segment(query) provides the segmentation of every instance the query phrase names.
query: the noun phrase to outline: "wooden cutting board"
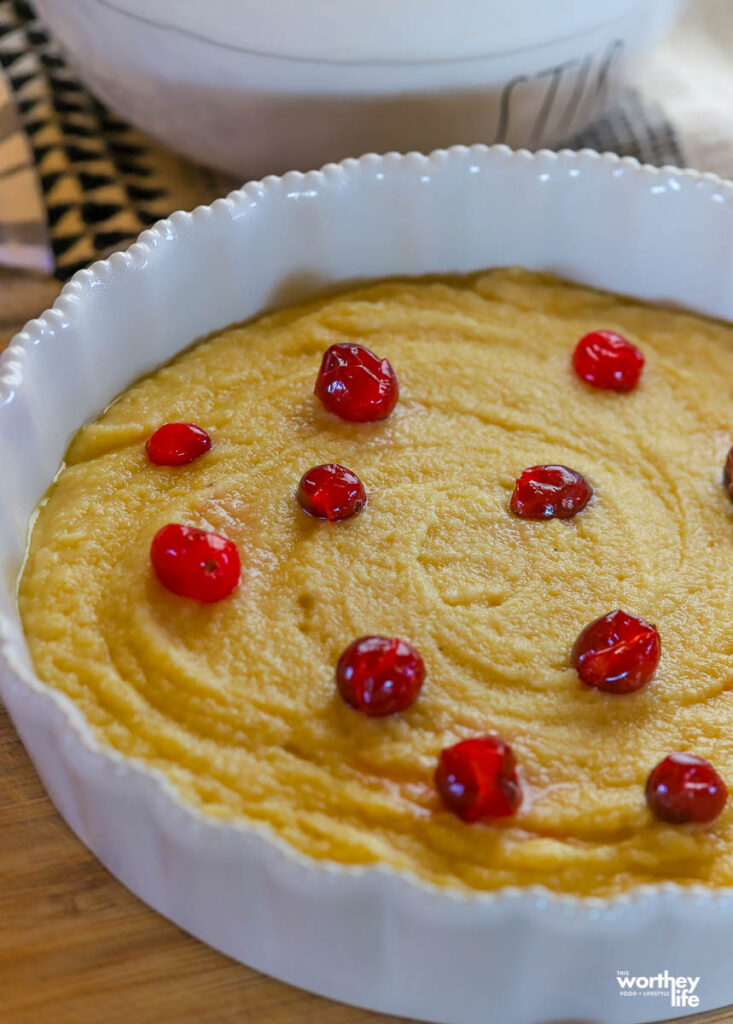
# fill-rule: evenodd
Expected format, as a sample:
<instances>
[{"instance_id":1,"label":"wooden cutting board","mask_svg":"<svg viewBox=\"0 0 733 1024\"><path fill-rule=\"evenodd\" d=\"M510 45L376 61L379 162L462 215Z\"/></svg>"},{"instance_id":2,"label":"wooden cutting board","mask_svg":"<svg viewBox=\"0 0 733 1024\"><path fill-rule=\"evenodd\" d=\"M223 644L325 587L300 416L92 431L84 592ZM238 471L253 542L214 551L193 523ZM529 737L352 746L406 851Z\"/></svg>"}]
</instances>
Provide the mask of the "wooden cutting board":
<instances>
[{"instance_id":1,"label":"wooden cutting board","mask_svg":"<svg viewBox=\"0 0 733 1024\"><path fill-rule=\"evenodd\" d=\"M257 973L213 951L146 907L116 881L66 827L45 793L4 709L0 706L0 1023L8 1024L292 1024L400 1024L396 1018L373 1014L312 996ZM0 349L12 333L13 323L28 300L26 281L0 272L0 297L16 316L0 317ZM53 299L54 282L36 282L28 317ZM733 1024L732 1007L684 1019L692 1024ZM504 1024L494 1020L488 1005L485 1024Z\"/></svg>"}]
</instances>

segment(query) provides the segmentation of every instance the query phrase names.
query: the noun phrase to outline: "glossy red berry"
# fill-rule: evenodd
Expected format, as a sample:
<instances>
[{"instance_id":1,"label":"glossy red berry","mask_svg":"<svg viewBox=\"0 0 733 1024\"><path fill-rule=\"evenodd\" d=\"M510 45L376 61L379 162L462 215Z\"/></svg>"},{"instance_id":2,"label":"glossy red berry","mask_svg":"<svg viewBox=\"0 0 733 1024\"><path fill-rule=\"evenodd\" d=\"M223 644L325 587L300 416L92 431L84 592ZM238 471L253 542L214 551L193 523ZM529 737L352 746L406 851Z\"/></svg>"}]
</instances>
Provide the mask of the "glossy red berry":
<instances>
[{"instance_id":1,"label":"glossy red berry","mask_svg":"<svg viewBox=\"0 0 733 1024\"><path fill-rule=\"evenodd\" d=\"M733 499L733 448L731 448L728 454L724 468L724 485L728 492L729 496Z\"/></svg>"},{"instance_id":2,"label":"glossy red berry","mask_svg":"<svg viewBox=\"0 0 733 1024\"><path fill-rule=\"evenodd\" d=\"M345 649L338 661L336 672L337 687L344 701L352 707L372 717L381 717L405 710L415 701L422 687L425 675L425 667L421 655L405 640L380 636L367 636L356 640Z\"/></svg>"},{"instance_id":3,"label":"glossy red berry","mask_svg":"<svg viewBox=\"0 0 733 1024\"><path fill-rule=\"evenodd\" d=\"M387 359L381 359L368 349L358 344L341 343L331 346L324 354L314 390L316 395L329 411L348 421L363 422L379 420L389 416L398 401L399 387L395 372Z\"/></svg>"},{"instance_id":4,"label":"glossy red berry","mask_svg":"<svg viewBox=\"0 0 733 1024\"><path fill-rule=\"evenodd\" d=\"M585 627L578 637L572 649L571 662L583 682L607 693L623 694L635 691L650 681L654 674L660 657L661 643L657 629L643 620L630 616L621 610L617 610L595 620Z\"/></svg>"},{"instance_id":5,"label":"glossy red berry","mask_svg":"<svg viewBox=\"0 0 733 1024\"><path fill-rule=\"evenodd\" d=\"M707 760L688 753L672 753L663 759L649 774L646 785L646 799L651 810L658 819L672 824L695 823L709 823L719 816L727 801L728 793L725 782Z\"/></svg>"},{"instance_id":6,"label":"glossy red berry","mask_svg":"<svg viewBox=\"0 0 733 1024\"><path fill-rule=\"evenodd\" d=\"M585 335L577 344L573 357L574 369L585 382L597 388L627 393L637 385L644 365L644 357L640 350L622 336L612 331L600 330Z\"/></svg>"},{"instance_id":7,"label":"glossy red berry","mask_svg":"<svg viewBox=\"0 0 733 1024\"><path fill-rule=\"evenodd\" d=\"M521 786L517 776L515 758L510 746L498 737L489 735L459 742L441 752L435 776L436 786L445 805L465 822L471 823L483 818L504 817L514 815L522 800Z\"/></svg>"},{"instance_id":8,"label":"glossy red berry","mask_svg":"<svg viewBox=\"0 0 733 1024\"><path fill-rule=\"evenodd\" d=\"M578 472L562 465L544 465L525 469L517 480L510 501L510 509L517 516L532 520L541 520L553 518L568 519L580 512L588 503L593 494L593 489L586 479Z\"/></svg>"},{"instance_id":9,"label":"glossy red berry","mask_svg":"<svg viewBox=\"0 0 733 1024\"><path fill-rule=\"evenodd\" d=\"M192 461L209 450L212 444L210 436L201 428L193 423L166 423L156 430L147 442L146 448L149 460L156 465L179 466Z\"/></svg>"},{"instance_id":10,"label":"glossy red berry","mask_svg":"<svg viewBox=\"0 0 733 1024\"><path fill-rule=\"evenodd\" d=\"M161 584L175 594L205 603L216 602L229 595L239 583L241 572L240 557L236 545L229 539L216 533L177 524L168 524L160 529L153 539L150 551L151 562L156 575Z\"/></svg>"},{"instance_id":11,"label":"glossy red berry","mask_svg":"<svg viewBox=\"0 0 733 1024\"><path fill-rule=\"evenodd\" d=\"M300 505L309 515L333 522L342 521L359 513L366 505L367 497L363 484L357 475L350 470L338 464L327 464L310 468L300 480L297 495Z\"/></svg>"}]
</instances>

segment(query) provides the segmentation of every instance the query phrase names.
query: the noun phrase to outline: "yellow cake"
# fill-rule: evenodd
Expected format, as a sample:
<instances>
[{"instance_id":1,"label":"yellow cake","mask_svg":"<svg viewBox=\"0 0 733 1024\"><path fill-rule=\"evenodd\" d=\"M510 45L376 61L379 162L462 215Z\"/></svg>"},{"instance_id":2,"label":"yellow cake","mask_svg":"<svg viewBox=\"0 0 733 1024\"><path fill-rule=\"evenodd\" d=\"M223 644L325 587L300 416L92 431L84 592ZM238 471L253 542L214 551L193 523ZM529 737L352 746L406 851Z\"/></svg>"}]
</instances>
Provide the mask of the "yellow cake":
<instances>
[{"instance_id":1,"label":"yellow cake","mask_svg":"<svg viewBox=\"0 0 733 1024\"><path fill-rule=\"evenodd\" d=\"M23 623L39 678L73 698L105 745L166 773L186 803L221 820L258 821L304 854L347 864L385 863L440 885L481 889L540 883L562 892L603 895L656 879L733 885L733 807L707 827L667 825L653 818L644 800L644 784L651 767L672 750L693 750L733 781L733 573L730 568L733 510L720 477L733 438L733 328L679 312L655 308L514 269L464 279L383 283L287 310L212 336L124 393L99 419L79 432L35 522L18 594ZM440 803L433 776L440 749L458 740L494 731L512 744L525 798L514 818L466 825ZM428 671L420 698L400 715L370 719L344 704L334 686L334 667L343 648L364 633L404 637L420 651ZM569 662L573 641L588 622L617 607L656 623L663 653L653 682L623 698L583 686ZM243 564L242 583L228 598L207 606L167 592L151 571L149 549L155 531L170 521L215 530L237 543ZM342 341L356 341L389 358L400 380L400 401L390 417L378 423L348 424L324 410L312 392L323 351ZM574 519L531 523L510 514L509 497L522 469L542 463L570 465L593 485L594 500ZM640 387L625 396L590 388L573 374L569 358L579 337L598 328L619 331L642 349L647 361ZM310 465L338 462L358 473L369 495L367 508L355 518L334 525L306 516L294 498L299 478ZM170 421L195 421L211 435L213 448L191 464L173 469L150 464L144 445L157 426Z\"/></svg>"}]
</instances>

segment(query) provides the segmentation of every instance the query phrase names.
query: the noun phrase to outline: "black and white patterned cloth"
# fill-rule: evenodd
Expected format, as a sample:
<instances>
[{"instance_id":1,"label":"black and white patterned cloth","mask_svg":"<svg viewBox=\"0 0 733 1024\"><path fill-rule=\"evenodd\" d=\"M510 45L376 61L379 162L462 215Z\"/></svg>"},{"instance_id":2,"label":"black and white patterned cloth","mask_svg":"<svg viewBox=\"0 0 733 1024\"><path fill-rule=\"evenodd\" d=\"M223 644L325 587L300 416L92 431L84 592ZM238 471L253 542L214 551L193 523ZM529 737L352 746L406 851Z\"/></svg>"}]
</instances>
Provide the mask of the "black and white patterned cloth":
<instances>
[{"instance_id":1,"label":"black and white patterned cloth","mask_svg":"<svg viewBox=\"0 0 733 1024\"><path fill-rule=\"evenodd\" d=\"M62 281L94 259L131 242L145 227L176 209L210 201L232 184L166 151L109 112L80 83L59 52L31 5L23 0L0 0L0 169L0 264L50 271Z\"/></svg>"},{"instance_id":2,"label":"black and white patterned cloth","mask_svg":"<svg viewBox=\"0 0 733 1024\"><path fill-rule=\"evenodd\" d=\"M0 264L49 272L62 281L94 259L129 243L143 228L177 208L208 202L236 183L191 164L165 150L109 112L80 84L26 0L0 0ZM566 141L571 148L588 147L636 156L645 163L685 165L687 159L678 135L659 104L628 88L617 107L581 135Z\"/></svg>"}]
</instances>

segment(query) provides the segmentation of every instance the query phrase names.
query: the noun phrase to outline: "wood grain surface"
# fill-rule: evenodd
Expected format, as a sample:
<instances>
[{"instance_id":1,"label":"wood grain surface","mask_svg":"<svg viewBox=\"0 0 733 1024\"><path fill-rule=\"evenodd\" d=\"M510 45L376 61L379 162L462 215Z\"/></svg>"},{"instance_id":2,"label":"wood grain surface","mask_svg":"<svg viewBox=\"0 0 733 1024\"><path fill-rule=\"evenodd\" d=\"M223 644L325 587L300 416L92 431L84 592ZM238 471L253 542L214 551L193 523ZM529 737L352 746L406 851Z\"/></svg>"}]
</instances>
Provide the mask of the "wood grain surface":
<instances>
[{"instance_id":1,"label":"wood grain surface","mask_svg":"<svg viewBox=\"0 0 733 1024\"><path fill-rule=\"evenodd\" d=\"M315 997L254 972L201 944L145 906L117 882L67 828L45 793L4 709L0 706L0 1023L7 1024L255 1024L398 1024L397 1018L373 1014ZM0 272L0 346L10 338L16 321L34 315L52 300L56 286L50 281L35 281L30 287L21 279ZM733 1007L685 1018L691 1024L733 1024ZM494 1019L488 1005L485 1024L504 1024Z\"/></svg>"}]
</instances>

